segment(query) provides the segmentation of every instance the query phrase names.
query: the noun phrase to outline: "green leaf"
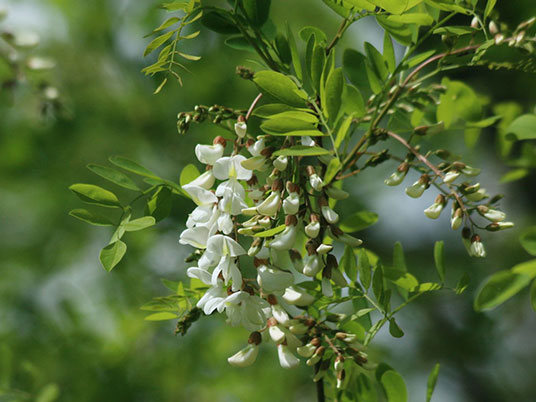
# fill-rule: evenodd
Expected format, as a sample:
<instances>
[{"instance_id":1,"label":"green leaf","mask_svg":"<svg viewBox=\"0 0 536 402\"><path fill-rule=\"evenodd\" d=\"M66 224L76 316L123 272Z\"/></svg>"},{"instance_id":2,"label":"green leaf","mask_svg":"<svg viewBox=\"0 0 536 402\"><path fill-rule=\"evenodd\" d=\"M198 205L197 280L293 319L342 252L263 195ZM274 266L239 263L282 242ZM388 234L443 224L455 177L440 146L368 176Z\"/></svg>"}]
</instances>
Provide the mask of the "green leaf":
<instances>
[{"instance_id":1,"label":"green leaf","mask_svg":"<svg viewBox=\"0 0 536 402\"><path fill-rule=\"evenodd\" d=\"M347 135L348 133L353 120L353 116L348 116L340 125L337 131L337 132L334 144L336 148L341 147L340 146Z\"/></svg>"},{"instance_id":2,"label":"green leaf","mask_svg":"<svg viewBox=\"0 0 536 402\"><path fill-rule=\"evenodd\" d=\"M327 38L325 33L320 29L316 27L312 26L305 26L299 31L299 35L302 40L306 42L308 42L311 36L314 35L318 43L323 42L327 42Z\"/></svg>"},{"instance_id":3,"label":"green leaf","mask_svg":"<svg viewBox=\"0 0 536 402\"><path fill-rule=\"evenodd\" d=\"M159 26L152 32L154 33L158 32L170 27L171 26L180 21L181 20L177 17L171 17L167 19Z\"/></svg>"},{"instance_id":4,"label":"green leaf","mask_svg":"<svg viewBox=\"0 0 536 402\"><path fill-rule=\"evenodd\" d=\"M36 402L52 402L57 401L60 395L60 389L58 385L54 383L49 383L44 386L39 392L34 400Z\"/></svg>"},{"instance_id":5,"label":"green leaf","mask_svg":"<svg viewBox=\"0 0 536 402\"><path fill-rule=\"evenodd\" d=\"M241 35L235 35L229 37L225 39L224 43L229 47L236 50L254 52L255 50L253 46Z\"/></svg>"},{"instance_id":6,"label":"green leaf","mask_svg":"<svg viewBox=\"0 0 536 402\"><path fill-rule=\"evenodd\" d=\"M397 321L393 318L392 317L389 321L389 331L392 336L396 338L400 338L404 336L404 332L403 331L396 322Z\"/></svg>"},{"instance_id":7,"label":"green leaf","mask_svg":"<svg viewBox=\"0 0 536 402\"><path fill-rule=\"evenodd\" d=\"M289 25L287 23L287 34L288 40L291 56L292 63L296 77L301 81L302 81L303 76L302 72L302 68L300 59L300 55L297 48L295 40Z\"/></svg>"},{"instance_id":8,"label":"green leaf","mask_svg":"<svg viewBox=\"0 0 536 402\"><path fill-rule=\"evenodd\" d=\"M369 63L366 63L365 67L366 71L366 75L368 79L369 85L372 90L375 94L380 94L382 90L382 86L380 80Z\"/></svg>"},{"instance_id":9,"label":"green leaf","mask_svg":"<svg viewBox=\"0 0 536 402\"><path fill-rule=\"evenodd\" d=\"M322 0L324 4L325 4L335 12L339 15L344 18L348 17L350 13L349 9L344 7L341 3L344 4L339 0Z\"/></svg>"},{"instance_id":10,"label":"green leaf","mask_svg":"<svg viewBox=\"0 0 536 402\"><path fill-rule=\"evenodd\" d=\"M521 168L517 169L511 170L503 175L500 179L500 183L507 183L515 181L522 179L528 175L529 175L530 171L528 169L524 168Z\"/></svg>"},{"instance_id":11,"label":"green leaf","mask_svg":"<svg viewBox=\"0 0 536 402\"><path fill-rule=\"evenodd\" d=\"M333 122L334 122L339 112L344 84L344 80L342 68L338 68L331 71L326 81L325 94L324 114Z\"/></svg>"},{"instance_id":12,"label":"green leaf","mask_svg":"<svg viewBox=\"0 0 536 402\"><path fill-rule=\"evenodd\" d=\"M299 91L297 85L288 77L280 73L272 71L261 71L256 73L253 79L262 92L266 93L283 103L292 106L298 107L305 106L305 102L302 96L298 95Z\"/></svg>"},{"instance_id":13,"label":"green leaf","mask_svg":"<svg viewBox=\"0 0 536 402\"><path fill-rule=\"evenodd\" d=\"M257 233L253 236L258 237L263 237L261 238L267 237L271 237L283 231L286 227L285 223L274 228L264 231Z\"/></svg>"},{"instance_id":14,"label":"green leaf","mask_svg":"<svg viewBox=\"0 0 536 402\"><path fill-rule=\"evenodd\" d=\"M347 245L345 247L343 256L341 257L340 264L341 269L346 273L351 281L354 282L357 280L357 269L356 258L353 251L353 248Z\"/></svg>"},{"instance_id":15,"label":"green leaf","mask_svg":"<svg viewBox=\"0 0 536 402\"><path fill-rule=\"evenodd\" d=\"M394 50L394 48L391 37L387 31L386 30L384 34L383 49L383 56L386 61L388 68L389 72L392 73L395 71L396 67L396 60Z\"/></svg>"},{"instance_id":16,"label":"green leaf","mask_svg":"<svg viewBox=\"0 0 536 402\"><path fill-rule=\"evenodd\" d=\"M397 271L402 272L407 272L407 267L405 261L403 248L401 243L400 242L396 242L394 246L393 253L393 266Z\"/></svg>"},{"instance_id":17,"label":"green leaf","mask_svg":"<svg viewBox=\"0 0 536 402\"><path fill-rule=\"evenodd\" d=\"M204 26L213 31L222 34L237 34L241 32L235 25L233 21L228 12L220 9L214 9L204 13L201 19L201 22Z\"/></svg>"},{"instance_id":18,"label":"green leaf","mask_svg":"<svg viewBox=\"0 0 536 402\"><path fill-rule=\"evenodd\" d=\"M381 383L386 394L388 402L407 402L408 398L406 386L404 381L400 374L392 370L387 370L381 377Z\"/></svg>"},{"instance_id":19,"label":"green leaf","mask_svg":"<svg viewBox=\"0 0 536 402\"><path fill-rule=\"evenodd\" d=\"M429 282L424 282L426 283L421 283L417 286L409 290L412 292L415 293L424 293L428 292L442 289L443 287L441 284Z\"/></svg>"},{"instance_id":20,"label":"green leaf","mask_svg":"<svg viewBox=\"0 0 536 402\"><path fill-rule=\"evenodd\" d=\"M379 216L375 212L367 211L359 211L344 219L340 225L341 230L350 233L359 231L364 229L374 224L378 221Z\"/></svg>"},{"instance_id":21,"label":"green leaf","mask_svg":"<svg viewBox=\"0 0 536 402\"><path fill-rule=\"evenodd\" d=\"M465 271L462 276L459 280L457 284L455 289L455 293L458 295L463 293L466 289L468 286L470 282L470 278L468 274Z\"/></svg>"},{"instance_id":22,"label":"green leaf","mask_svg":"<svg viewBox=\"0 0 536 402\"><path fill-rule=\"evenodd\" d=\"M290 49L290 45L287 38L282 34L278 33L275 38L274 42L280 59L283 63L287 65L292 62L292 57Z\"/></svg>"},{"instance_id":23,"label":"green leaf","mask_svg":"<svg viewBox=\"0 0 536 402\"><path fill-rule=\"evenodd\" d=\"M360 249L358 253L358 266L359 278L361 283L365 290L369 288L371 283L372 270L367 253L365 249Z\"/></svg>"},{"instance_id":24,"label":"green leaf","mask_svg":"<svg viewBox=\"0 0 536 402\"><path fill-rule=\"evenodd\" d=\"M411 274L407 272L403 272L397 271L396 277L391 270L388 276L391 281L401 288L406 291L418 291L420 285L417 279ZM403 296L406 300L406 293L402 293Z\"/></svg>"},{"instance_id":25,"label":"green leaf","mask_svg":"<svg viewBox=\"0 0 536 402\"><path fill-rule=\"evenodd\" d=\"M276 103L272 104L268 104L260 106L254 109L253 115L264 118L268 118L274 115L282 113L291 111L295 111L310 112L310 110L305 108L296 108L283 104Z\"/></svg>"},{"instance_id":26,"label":"green leaf","mask_svg":"<svg viewBox=\"0 0 536 402\"><path fill-rule=\"evenodd\" d=\"M179 182L181 186L183 186L191 182L197 178L198 176L199 178L200 173L196 166L192 164L187 164L182 170L180 174Z\"/></svg>"},{"instance_id":27,"label":"green leaf","mask_svg":"<svg viewBox=\"0 0 536 402\"><path fill-rule=\"evenodd\" d=\"M523 248L530 254L534 256L536 256L536 226L532 226L524 230L520 236L519 240Z\"/></svg>"},{"instance_id":28,"label":"green leaf","mask_svg":"<svg viewBox=\"0 0 536 402\"><path fill-rule=\"evenodd\" d=\"M159 93L161 93L160 92L166 84L168 79L166 76L159 85L154 91L153 94L155 95Z\"/></svg>"},{"instance_id":29,"label":"green leaf","mask_svg":"<svg viewBox=\"0 0 536 402\"><path fill-rule=\"evenodd\" d=\"M343 54L343 70L345 74L354 85L358 88L368 88L368 82L366 70L366 57L362 54L355 50L351 49L346 49Z\"/></svg>"},{"instance_id":30,"label":"green leaf","mask_svg":"<svg viewBox=\"0 0 536 402\"><path fill-rule=\"evenodd\" d=\"M413 57L409 59L406 63L409 69L421 63L426 60L432 56L436 53L436 50L430 50L425 52L424 52Z\"/></svg>"},{"instance_id":31,"label":"green leaf","mask_svg":"<svg viewBox=\"0 0 536 402\"><path fill-rule=\"evenodd\" d=\"M381 265L378 265L374 271L372 281L372 286L373 292L376 298L376 299L380 299L381 295L382 295L384 286L383 279L383 269Z\"/></svg>"},{"instance_id":32,"label":"green leaf","mask_svg":"<svg viewBox=\"0 0 536 402\"><path fill-rule=\"evenodd\" d=\"M534 259L518 264L511 268L511 271L517 274L520 274L525 275L532 279L532 278L536 277L536 259Z\"/></svg>"},{"instance_id":33,"label":"green leaf","mask_svg":"<svg viewBox=\"0 0 536 402\"><path fill-rule=\"evenodd\" d=\"M535 279L532 283L530 290L530 300L532 309L536 312L536 281Z\"/></svg>"},{"instance_id":34,"label":"green leaf","mask_svg":"<svg viewBox=\"0 0 536 402\"><path fill-rule=\"evenodd\" d=\"M323 148L315 146L309 146L298 145L282 149L277 151L272 154L275 156L282 156L280 155L289 156L316 156L330 154L331 152Z\"/></svg>"},{"instance_id":35,"label":"green leaf","mask_svg":"<svg viewBox=\"0 0 536 402\"><path fill-rule=\"evenodd\" d=\"M93 164L87 165L88 169L107 180L125 188L136 191L140 191L140 189L135 183L135 182L123 173L118 171L114 169L99 165Z\"/></svg>"},{"instance_id":36,"label":"green leaf","mask_svg":"<svg viewBox=\"0 0 536 402\"><path fill-rule=\"evenodd\" d=\"M496 4L497 0L488 0L486 6L484 13L484 16L487 17L489 16Z\"/></svg>"},{"instance_id":37,"label":"green leaf","mask_svg":"<svg viewBox=\"0 0 536 402\"><path fill-rule=\"evenodd\" d=\"M494 124L499 120L501 119L501 116L492 116L485 119L479 121L473 122L468 122L466 126L468 127L475 128L483 128L488 127Z\"/></svg>"},{"instance_id":38,"label":"green leaf","mask_svg":"<svg viewBox=\"0 0 536 402\"><path fill-rule=\"evenodd\" d=\"M155 225L156 221L154 217L152 216L146 216L140 218L129 221L128 223L124 225L125 230L128 232L137 231L142 230L151 226Z\"/></svg>"},{"instance_id":39,"label":"green leaf","mask_svg":"<svg viewBox=\"0 0 536 402\"><path fill-rule=\"evenodd\" d=\"M174 313L170 312L158 312L145 317L145 320L150 321L157 321L170 320L177 319L178 315Z\"/></svg>"},{"instance_id":40,"label":"green leaf","mask_svg":"<svg viewBox=\"0 0 536 402\"><path fill-rule=\"evenodd\" d=\"M384 80L388 77L388 71L386 65L386 61L382 55L374 46L367 42L364 43L365 52L370 62L374 72L379 79Z\"/></svg>"},{"instance_id":41,"label":"green leaf","mask_svg":"<svg viewBox=\"0 0 536 402\"><path fill-rule=\"evenodd\" d=\"M390 34L396 41L405 46L408 46L415 42L416 35L417 31L417 27L408 24L404 24L393 21L387 19L387 16L383 15L377 15L376 18L377 21L380 26L390 33Z\"/></svg>"},{"instance_id":42,"label":"green leaf","mask_svg":"<svg viewBox=\"0 0 536 402\"><path fill-rule=\"evenodd\" d=\"M455 36L461 36L474 33L476 29L469 26L444 26L446 27L441 27L434 30L433 33L436 34L443 34L447 33L451 34Z\"/></svg>"},{"instance_id":43,"label":"green leaf","mask_svg":"<svg viewBox=\"0 0 536 402\"><path fill-rule=\"evenodd\" d=\"M430 25L434 23L433 17L428 14L424 13L406 13L408 14L396 15L391 15L387 17L388 21L397 23L406 24L413 24L421 26L425 26Z\"/></svg>"},{"instance_id":44,"label":"green leaf","mask_svg":"<svg viewBox=\"0 0 536 402\"><path fill-rule=\"evenodd\" d=\"M112 243L111 243L102 249L99 256L101 263L105 269L109 272L118 264L126 253L127 247L125 243L120 240L118 240Z\"/></svg>"},{"instance_id":45,"label":"green leaf","mask_svg":"<svg viewBox=\"0 0 536 402\"><path fill-rule=\"evenodd\" d=\"M341 162L338 157L333 157L328 164L325 175L324 176L324 184L325 186L329 184L333 179L339 171L341 168Z\"/></svg>"},{"instance_id":46,"label":"green leaf","mask_svg":"<svg viewBox=\"0 0 536 402\"><path fill-rule=\"evenodd\" d=\"M356 388L357 386L357 393L359 397L358 401L367 402L377 402L378 398L376 389L368 377L361 372L357 378Z\"/></svg>"},{"instance_id":47,"label":"green leaf","mask_svg":"<svg viewBox=\"0 0 536 402\"><path fill-rule=\"evenodd\" d=\"M530 283L532 277L520 273L516 273L511 270L497 272L484 281L477 293L474 304L475 311L491 310L505 302L516 294Z\"/></svg>"},{"instance_id":48,"label":"green leaf","mask_svg":"<svg viewBox=\"0 0 536 402\"><path fill-rule=\"evenodd\" d=\"M435 266L441 281L442 282L444 282L445 278L444 255L444 241L436 241L434 247L434 256Z\"/></svg>"},{"instance_id":49,"label":"green leaf","mask_svg":"<svg viewBox=\"0 0 536 402\"><path fill-rule=\"evenodd\" d=\"M116 208L120 208L121 205L117 197L113 193L98 186L90 184L85 184L79 183L77 184L73 184L68 188L72 191L84 202L101 206L105 207Z\"/></svg>"},{"instance_id":50,"label":"green leaf","mask_svg":"<svg viewBox=\"0 0 536 402\"><path fill-rule=\"evenodd\" d=\"M316 124L293 118L281 117L273 118L266 120L261 124L260 128L266 133L272 135L288 135L289 132L298 131L302 131L306 130L311 131L315 131L314 136L325 135L320 131L316 129Z\"/></svg>"},{"instance_id":51,"label":"green leaf","mask_svg":"<svg viewBox=\"0 0 536 402\"><path fill-rule=\"evenodd\" d=\"M171 214L172 202L171 196L172 192L168 187L161 187L149 200L145 209L145 214L153 216L157 223Z\"/></svg>"},{"instance_id":52,"label":"green leaf","mask_svg":"<svg viewBox=\"0 0 536 402\"><path fill-rule=\"evenodd\" d=\"M526 114L517 118L508 126L507 130L506 139L511 140L529 140L536 139L536 114Z\"/></svg>"},{"instance_id":53,"label":"green leaf","mask_svg":"<svg viewBox=\"0 0 536 402\"><path fill-rule=\"evenodd\" d=\"M263 25L268 20L271 2L271 0L242 0L242 3L247 16L252 25L252 26L259 27Z\"/></svg>"},{"instance_id":54,"label":"green leaf","mask_svg":"<svg viewBox=\"0 0 536 402\"><path fill-rule=\"evenodd\" d=\"M146 48L144 52L144 56L146 56L153 52L155 50L162 45L168 40L170 39L175 32L173 30L168 32L167 32L157 37L150 42Z\"/></svg>"},{"instance_id":55,"label":"green leaf","mask_svg":"<svg viewBox=\"0 0 536 402\"><path fill-rule=\"evenodd\" d=\"M462 82L458 81L451 81L445 78L441 83L447 87L446 92L440 96L439 105L437 108L437 121L444 121L445 128L449 128L452 123L456 122L460 118L467 121L474 121L480 118L482 109L480 101L474 91L468 86Z\"/></svg>"},{"instance_id":56,"label":"green leaf","mask_svg":"<svg viewBox=\"0 0 536 402\"><path fill-rule=\"evenodd\" d=\"M366 112L365 104L362 96L360 91L355 87L351 85L345 85L343 90L341 110L345 113L354 117L363 117Z\"/></svg>"},{"instance_id":57,"label":"green leaf","mask_svg":"<svg viewBox=\"0 0 536 402\"><path fill-rule=\"evenodd\" d=\"M294 111L286 111L268 116L268 119L290 118L300 120L307 123L318 125L319 121L317 116L311 113L303 111L296 110Z\"/></svg>"},{"instance_id":58,"label":"green leaf","mask_svg":"<svg viewBox=\"0 0 536 402\"><path fill-rule=\"evenodd\" d=\"M321 81L322 73L325 62L326 55L325 54L325 48L319 45L315 45L312 56L310 67L310 76L312 81L312 85L316 93L318 94L320 93Z\"/></svg>"},{"instance_id":59,"label":"green leaf","mask_svg":"<svg viewBox=\"0 0 536 402\"><path fill-rule=\"evenodd\" d=\"M436 364L430 374L428 378L427 385L426 398L426 402L430 402L435 388L440 368L440 364Z\"/></svg>"},{"instance_id":60,"label":"green leaf","mask_svg":"<svg viewBox=\"0 0 536 402\"><path fill-rule=\"evenodd\" d=\"M155 179L162 180L152 172L136 162L124 157L120 156L112 156L108 159L111 163L125 170L129 171L138 175Z\"/></svg>"},{"instance_id":61,"label":"green leaf","mask_svg":"<svg viewBox=\"0 0 536 402\"><path fill-rule=\"evenodd\" d=\"M70 215L78 219L90 224L97 226L113 226L113 223L106 217L102 215L91 212L84 209L74 209L69 212L69 216Z\"/></svg>"},{"instance_id":62,"label":"green leaf","mask_svg":"<svg viewBox=\"0 0 536 402\"><path fill-rule=\"evenodd\" d=\"M388 12L394 14L400 14L410 9L423 2L425 0L368 0L384 9Z\"/></svg>"}]
</instances>

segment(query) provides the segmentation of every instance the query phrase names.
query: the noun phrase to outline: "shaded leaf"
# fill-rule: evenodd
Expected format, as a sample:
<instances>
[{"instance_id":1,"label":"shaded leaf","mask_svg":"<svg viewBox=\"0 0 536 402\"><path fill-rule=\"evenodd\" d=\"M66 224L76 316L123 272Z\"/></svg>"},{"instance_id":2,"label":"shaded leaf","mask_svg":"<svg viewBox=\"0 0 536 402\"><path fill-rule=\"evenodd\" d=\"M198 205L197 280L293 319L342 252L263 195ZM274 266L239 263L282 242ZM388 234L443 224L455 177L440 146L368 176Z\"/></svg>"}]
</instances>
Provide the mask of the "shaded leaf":
<instances>
[{"instance_id":1,"label":"shaded leaf","mask_svg":"<svg viewBox=\"0 0 536 402\"><path fill-rule=\"evenodd\" d=\"M404 381L400 374L392 370L387 370L381 377L381 383L386 394L388 402L407 402L408 398L406 386Z\"/></svg>"},{"instance_id":2,"label":"shaded leaf","mask_svg":"<svg viewBox=\"0 0 536 402\"><path fill-rule=\"evenodd\" d=\"M104 247L100 253L99 257L102 265L108 272L112 270L121 260L126 253L127 247L125 243L120 240L118 240Z\"/></svg>"},{"instance_id":3,"label":"shaded leaf","mask_svg":"<svg viewBox=\"0 0 536 402\"><path fill-rule=\"evenodd\" d=\"M436 385L439 372L440 366L439 364L436 364L430 374L428 378L427 385L426 398L426 402L430 402Z\"/></svg>"},{"instance_id":4,"label":"shaded leaf","mask_svg":"<svg viewBox=\"0 0 536 402\"><path fill-rule=\"evenodd\" d=\"M70 215L78 219L93 225L100 226L113 226L113 223L106 217L102 215L94 213L84 209L74 209L69 212L69 216Z\"/></svg>"},{"instance_id":5,"label":"shaded leaf","mask_svg":"<svg viewBox=\"0 0 536 402\"><path fill-rule=\"evenodd\" d=\"M86 165L89 170L109 181L122 187L135 191L139 191L140 189L135 182L123 173L118 171L114 169L99 165L93 164Z\"/></svg>"},{"instance_id":6,"label":"shaded leaf","mask_svg":"<svg viewBox=\"0 0 536 402\"><path fill-rule=\"evenodd\" d=\"M444 256L444 241L436 241L434 247L434 260L436 269L440 278L441 282L444 282L445 277Z\"/></svg>"},{"instance_id":7,"label":"shaded leaf","mask_svg":"<svg viewBox=\"0 0 536 402\"><path fill-rule=\"evenodd\" d=\"M340 225L340 229L346 232L356 232L364 229L372 225L378 221L378 214L374 212L368 211L358 211L343 220Z\"/></svg>"},{"instance_id":8,"label":"shaded leaf","mask_svg":"<svg viewBox=\"0 0 536 402\"><path fill-rule=\"evenodd\" d=\"M286 155L284 156L316 156L330 154L331 152L323 148L315 146L309 146L297 145L292 147L281 149L273 153L274 156Z\"/></svg>"}]
</instances>

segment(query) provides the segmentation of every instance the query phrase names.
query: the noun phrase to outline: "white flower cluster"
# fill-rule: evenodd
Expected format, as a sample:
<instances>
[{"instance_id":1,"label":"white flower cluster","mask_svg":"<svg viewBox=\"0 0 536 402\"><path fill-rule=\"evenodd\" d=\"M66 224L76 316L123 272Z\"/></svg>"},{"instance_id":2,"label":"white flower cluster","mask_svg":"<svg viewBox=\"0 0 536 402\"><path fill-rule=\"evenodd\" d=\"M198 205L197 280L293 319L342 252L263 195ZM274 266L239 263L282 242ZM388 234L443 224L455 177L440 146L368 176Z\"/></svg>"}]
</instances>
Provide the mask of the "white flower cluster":
<instances>
[{"instance_id":1,"label":"white flower cluster","mask_svg":"<svg viewBox=\"0 0 536 402\"><path fill-rule=\"evenodd\" d=\"M227 141L221 137L215 138L212 145L197 145L195 151L198 161L206 165L206 171L194 180L183 187L197 206L189 215L185 229L180 236L180 243L196 247L198 256L197 266L188 268L187 275L201 281L209 287L196 305L207 315L217 312L226 314L228 323L233 326L241 326L251 332L248 346L228 359L231 365L243 367L254 363L262 338L276 343L281 366L287 368L295 367L300 361L297 356L304 346L298 337L308 333L310 326L305 324L299 310L315 301L315 297L295 283L312 277L320 281L322 291L327 298L333 295L333 286L348 286L335 257L330 253L333 245L322 243L327 238L357 247L362 241L342 232L336 225L340 217L329 205L327 197L342 199L347 195L343 190L326 187L313 166L300 167L296 157L273 156L273 148L266 145L270 137L259 136L256 140L246 138L247 125L240 119L235 126L236 139L233 145L231 155L225 155ZM253 262L257 276L248 278L244 267ZM306 250L307 255L304 259L297 248ZM248 158L240 154L241 150L250 154ZM304 138L301 144L307 144L311 139Z\"/></svg>"}]
</instances>

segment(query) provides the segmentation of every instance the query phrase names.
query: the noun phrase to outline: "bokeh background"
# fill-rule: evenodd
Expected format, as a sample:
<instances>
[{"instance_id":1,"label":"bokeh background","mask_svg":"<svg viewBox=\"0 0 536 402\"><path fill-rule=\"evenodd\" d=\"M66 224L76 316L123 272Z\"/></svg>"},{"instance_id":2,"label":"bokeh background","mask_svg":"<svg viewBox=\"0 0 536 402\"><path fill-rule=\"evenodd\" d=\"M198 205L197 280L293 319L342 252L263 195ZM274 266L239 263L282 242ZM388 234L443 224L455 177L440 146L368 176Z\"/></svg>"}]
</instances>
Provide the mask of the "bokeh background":
<instances>
[{"instance_id":1,"label":"bokeh background","mask_svg":"<svg viewBox=\"0 0 536 402\"><path fill-rule=\"evenodd\" d=\"M104 183L84 167L89 163L107 164L108 155L119 154L138 161L167 179L177 180L182 166L193 161L194 144L208 141L219 132L209 124L194 126L186 136L176 134L176 114L197 104L220 104L245 109L256 94L255 88L234 74L236 66L255 56L225 47L221 38L206 31L189 45L192 53L204 56L184 77L184 87L170 83L157 97L151 94L158 82L139 73L148 62L141 57L148 39L144 38L165 16L157 1L115 0L0 0L0 6L10 10L7 19L0 23L2 30L37 32L42 40L35 53L52 57L57 63L50 79L60 92L61 108L44 116L33 88L24 85L11 96L0 89L0 401L30 400L49 401L200 401L224 402L245 401L310 401L315 398L308 366L288 373L279 367L274 348L263 349L256 365L246 370L232 369L225 359L244 345L246 331L227 327L222 319L201 319L184 338L173 334L174 322L147 322L140 306L154 297L169 294L160 279L183 279L188 248L177 243L190 204L184 199L175 199L171 218L146 231L126 235L130 250L124 260L109 274L98 262L98 252L108 241L107 229L91 227L67 215L69 210L82 206L67 187L74 182ZM433 193L411 203L403 194L403 187L385 188L382 181L395 166L386 166L356 178L348 184L355 201L339 204L346 213L362 208L380 213L380 222L361 234L368 246L388 261L394 241L402 240L410 270L422 280L434 280L432 249L435 240L446 239L448 280L453 286L464 271L471 275L471 284L463 297L446 292L425 296L400 314L399 323L407 334L397 341L382 330L370 353L394 366L407 380L411 401L424 401L427 374L436 362L442 365L434 401L441 402L530 402L536 400L536 314L530 310L527 290L492 313L475 314L471 303L478 284L489 274L529 258L516 241L521 229L536 223L534 175L509 185L498 185L498 179L507 169L497 156L494 130L484 131L476 148L468 151L459 146L462 133L442 140L466 154L466 161L485 170L480 182L492 192L503 192L507 195L502 204L518 226L512 231L485 237L489 257L479 262L468 257L457 234L449 232L447 213L438 222L426 220L421 211L433 201ZM492 102L517 101L527 113L535 104L536 78L532 75L479 68L457 72L455 78L465 81ZM320 25L331 37L338 27L338 17L318 0L273 1L272 16L281 26L287 19L295 31L311 23ZM344 44L361 50L364 39L381 48L381 31L372 20L363 20L349 31ZM536 13L533 0L519 0L514 3L499 1L497 7L503 19L513 25Z\"/></svg>"}]
</instances>

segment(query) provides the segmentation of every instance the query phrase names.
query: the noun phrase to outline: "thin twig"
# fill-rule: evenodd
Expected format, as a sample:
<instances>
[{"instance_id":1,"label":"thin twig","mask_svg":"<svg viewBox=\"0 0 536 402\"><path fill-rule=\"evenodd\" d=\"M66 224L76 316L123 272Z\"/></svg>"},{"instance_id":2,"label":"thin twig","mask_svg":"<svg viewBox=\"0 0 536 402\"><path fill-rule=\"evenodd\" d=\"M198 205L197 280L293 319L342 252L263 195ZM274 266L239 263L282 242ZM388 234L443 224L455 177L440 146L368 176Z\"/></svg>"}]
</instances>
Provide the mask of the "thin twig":
<instances>
[{"instance_id":1,"label":"thin twig","mask_svg":"<svg viewBox=\"0 0 536 402\"><path fill-rule=\"evenodd\" d=\"M263 95L262 93L259 93L253 101L250 106L245 117L246 122L247 121L252 113L258 102L259 102Z\"/></svg>"}]
</instances>

